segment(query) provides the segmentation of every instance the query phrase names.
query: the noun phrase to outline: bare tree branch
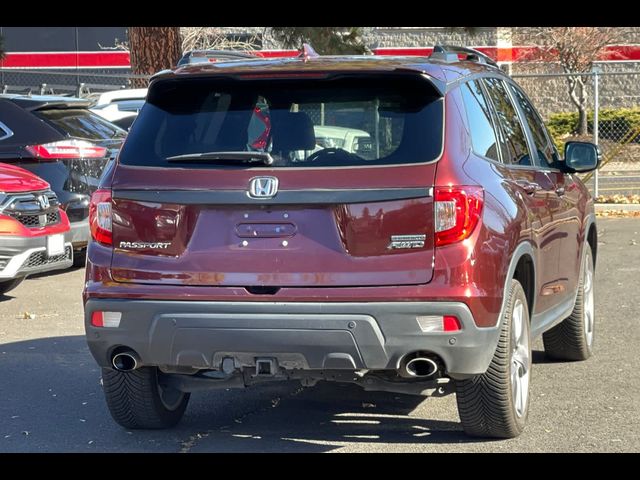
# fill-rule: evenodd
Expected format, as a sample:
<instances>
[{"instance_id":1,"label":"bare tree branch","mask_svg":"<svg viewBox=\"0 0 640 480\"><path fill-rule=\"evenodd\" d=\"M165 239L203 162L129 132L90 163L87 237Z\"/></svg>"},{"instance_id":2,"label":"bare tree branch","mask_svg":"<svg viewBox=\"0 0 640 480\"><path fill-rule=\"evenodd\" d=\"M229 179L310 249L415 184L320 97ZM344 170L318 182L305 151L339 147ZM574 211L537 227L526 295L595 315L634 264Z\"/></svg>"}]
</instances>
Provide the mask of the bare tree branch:
<instances>
[{"instance_id":1,"label":"bare tree branch","mask_svg":"<svg viewBox=\"0 0 640 480\"><path fill-rule=\"evenodd\" d=\"M538 47L538 51L530 52L518 60L557 62L565 73L586 73L591 71L595 62L602 58L607 51L607 46L623 41L627 33L627 29L616 27L534 27L533 32L534 41ZM567 77L568 92L571 100L578 110L579 120L576 134L583 135L587 134L587 116L586 111L587 97L585 77L580 75ZM625 59L620 55L620 59Z\"/></svg>"},{"instance_id":2,"label":"bare tree branch","mask_svg":"<svg viewBox=\"0 0 640 480\"><path fill-rule=\"evenodd\" d=\"M259 37L256 33L245 40L235 40L227 36L220 28L212 27L181 27L180 31L182 36L182 48L183 52L191 50L238 50L249 51L258 49L261 43Z\"/></svg>"}]
</instances>

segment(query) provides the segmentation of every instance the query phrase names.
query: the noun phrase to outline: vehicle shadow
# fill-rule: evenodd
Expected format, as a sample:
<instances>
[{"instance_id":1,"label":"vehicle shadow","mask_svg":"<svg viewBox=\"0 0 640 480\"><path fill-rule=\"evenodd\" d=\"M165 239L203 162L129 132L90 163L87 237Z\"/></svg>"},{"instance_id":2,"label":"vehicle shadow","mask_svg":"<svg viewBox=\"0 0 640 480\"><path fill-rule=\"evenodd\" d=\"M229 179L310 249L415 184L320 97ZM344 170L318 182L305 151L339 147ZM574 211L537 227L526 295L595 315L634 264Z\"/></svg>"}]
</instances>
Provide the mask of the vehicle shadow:
<instances>
[{"instance_id":1,"label":"vehicle shadow","mask_svg":"<svg viewBox=\"0 0 640 480\"><path fill-rule=\"evenodd\" d=\"M298 382L271 383L242 390L216 390L193 394L184 418L174 429L155 431L128 431L115 424L109 415L100 384L100 370L89 353L84 336L64 336L0 344L0 384L2 388L0 407L0 452L61 452L80 451L97 452L324 452L347 446L352 450L363 450L373 443L376 451L388 444L397 444L395 450L425 450L420 446L478 441L465 436L457 419L451 419L451 408L456 404L453 397L426 400L422 397L378 392L365 392L357 386L322 382L311 388L302 388ZM448 420L432 420L424 417L443 418L443 411Z\"/></svg>"},{"instance_id":2,"label":"vehicle shadow","mask_svg":"<svg viewBox=\"0 0 640 480\"><path fill-rule=\"evenodd\" d=\"M460 444L479 441L466 436L458 422L423 418L424 412L428 415L434 410L423 403L440 402L445 400L380 392L367 392L354 385L320 382L315 387L294 391L289 397L273 399L270 405L226 426L199 431L199 439L189 451L196 452L325 452L344 447L351 451L430 451L443 444ZM442 409L438 408L432 416L442 415Z\"/></svg>"},{"instance_id":3,"label":"vehicle shadow","mask_svg":"<svg viewBox=\"0 0 640 480\"><path fill-rule=\"evenodd\" d=\"M533 364L551 364L560 363L565 364L565 361L558 361L553 359L549 357L545 354L544 350L532 350L532 360Z\"/></svg>"},{"instance_id":4,"label":"vehicle shadow","mask_svg":"<svg viewBox=\"0 0 640 480\"><path fill-rule=\"evenodd\" d=\"M56 270L29 275L26 280L32 279L36 279L55 276L65 274L74 271L80 270L84 270L85 267L72 267L74 266L64 269Z\"/></svg>"}]
</instances>

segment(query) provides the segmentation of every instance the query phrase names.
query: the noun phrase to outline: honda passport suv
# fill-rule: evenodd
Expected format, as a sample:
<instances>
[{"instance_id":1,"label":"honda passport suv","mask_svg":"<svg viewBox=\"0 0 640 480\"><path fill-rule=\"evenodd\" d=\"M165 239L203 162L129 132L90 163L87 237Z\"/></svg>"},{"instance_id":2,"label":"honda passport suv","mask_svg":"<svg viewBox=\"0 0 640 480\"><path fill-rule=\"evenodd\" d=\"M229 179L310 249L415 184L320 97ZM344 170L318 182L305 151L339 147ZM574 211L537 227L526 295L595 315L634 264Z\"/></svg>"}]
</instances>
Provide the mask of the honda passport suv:
<instances>
[{"instance_id":1,"label":"honda passport suv","mask_svg":"<svg viewBox=\"0 0 640 480\"><path fill-rule=\"evenodd\" d=\"M575 173L596 169L600 155L593 144L572 142L560 156L530 99L491 60L472 50L437 46L432 57L305 57L191 65L157 74L151 80L147 99L118 156L107 168L89 206L91 233L84 296L87 341L101 369L107 403L114 419L125 428L161 428L175 425L184 414L191 392L203 389L243 387L267 381L298 380L308 387L321 380L356 383L365 389L439 396L456 392L462 426L469 435L502 438L519 436L527 419L532 362L531 342L542 334L547 355L560 360L584 360L592 354L594 329L594 269L597 245L593 199ZM366 157L338 147L317 148L316 125L349 128L369 133L371 146Z\"/></svg>"}]
</instances>

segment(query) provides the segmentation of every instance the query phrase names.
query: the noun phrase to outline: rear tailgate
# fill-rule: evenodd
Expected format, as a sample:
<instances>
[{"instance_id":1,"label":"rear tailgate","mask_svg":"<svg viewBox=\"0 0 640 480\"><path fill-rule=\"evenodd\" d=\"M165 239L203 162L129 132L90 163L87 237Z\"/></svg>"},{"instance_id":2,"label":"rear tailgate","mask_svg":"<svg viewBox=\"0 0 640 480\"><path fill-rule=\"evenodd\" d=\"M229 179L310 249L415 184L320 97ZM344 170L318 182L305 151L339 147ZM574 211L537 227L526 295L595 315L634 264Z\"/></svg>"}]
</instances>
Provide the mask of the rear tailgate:
<instances>
[{"instance_id":1,"label":"rear tailgate","mask_svg":"<svg viewBox=\"0 0 640 480\"><path fill-rule=\"evenodd\" d=\"M443 100L423 77L413 75L396 86L397 79L358 79L263 82L257 81L165 81L151 87L148 100L124 145L112 182L113 236L112 276L115 281L171 285L274 287L407 285L430 282L434 255L432 189L437 161L442 149ZM351 153L339 148L322 148L315 139L313 127L321 123L368 132L373 140L366 151ZM270 166L229 159L227 163L204 158L175 158L210 152L269 152L275 160Z\"/></svg>"},{"instance_id":2,"label":"rear tailgate","mask_svg":"<svg viewBox=\"0 0 640 480\"><path fill-rule=\"evenodd\" d=\"M172 171L169 186L166 171L117 168L113 188L113 234L114 248L112 271L114 281L125 282L198 285L257 286L346 286L420 284L431 280L434 249L433 240L433 199L428 185L433 182L435 165L411 167L414 176L401 169L377 169L366 177L356 170L338 172L329 170L316 172L310 177L308 172L259 171L260 175L278 176L280 187L278 194L268 203L250 199L246 194L249 182L258 172L185 171ZM157 182L163 189L147 190L131 189L138 179L145 183ZM182 182L190 183L196 188L181 191ZM208 188L212 183L218 187L214 190Z\"/></svg>"}]
</instances>

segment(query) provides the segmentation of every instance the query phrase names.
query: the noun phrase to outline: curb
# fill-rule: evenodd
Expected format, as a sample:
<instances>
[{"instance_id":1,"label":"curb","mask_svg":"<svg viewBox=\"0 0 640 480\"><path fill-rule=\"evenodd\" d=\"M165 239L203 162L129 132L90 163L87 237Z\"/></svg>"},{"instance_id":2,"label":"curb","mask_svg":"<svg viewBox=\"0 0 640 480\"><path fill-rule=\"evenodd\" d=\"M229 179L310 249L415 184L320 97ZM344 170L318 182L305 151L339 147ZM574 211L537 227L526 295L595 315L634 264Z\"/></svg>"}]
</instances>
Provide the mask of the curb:
<instances>
[{"instance_id":1,"label":"curb","mask_svg":"<svg viewBox=\"0 0 640 480\"><path fill-rule=\"evenodd\" d=\"M627 204L605 203L595 203L595 212L602 211L610 210L629 211L640 211L640 204Z\"/></svg>"}]
</instances>

